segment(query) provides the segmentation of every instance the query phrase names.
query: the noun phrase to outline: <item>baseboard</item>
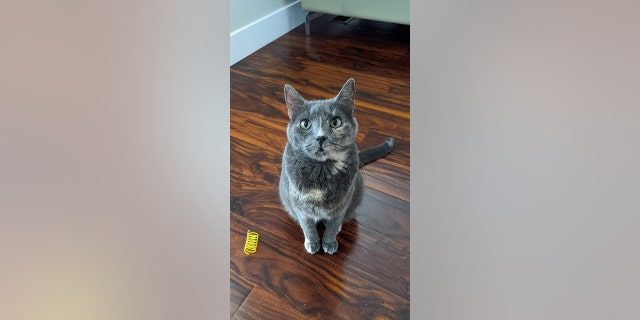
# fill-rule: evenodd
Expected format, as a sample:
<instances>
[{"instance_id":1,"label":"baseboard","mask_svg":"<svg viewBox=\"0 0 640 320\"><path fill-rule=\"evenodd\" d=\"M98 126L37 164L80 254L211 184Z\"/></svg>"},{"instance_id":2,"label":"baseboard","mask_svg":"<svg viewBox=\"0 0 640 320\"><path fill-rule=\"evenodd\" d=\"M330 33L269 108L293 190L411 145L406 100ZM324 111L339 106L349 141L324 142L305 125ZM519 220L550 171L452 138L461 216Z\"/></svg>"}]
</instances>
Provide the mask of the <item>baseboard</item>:
<instances>
[{"instance_id":1,"label":"baseboard","mask_svg":"<svg viewBox=\"0 0 640 320\"><path fill-rule=\"evenodd\" d=\"M230 34L230 65L234 64L286 33L299 26L305 21L306 13L301 6L301 1L297 1L267 15L244 27Z\"/></svg>"}]
</instances>

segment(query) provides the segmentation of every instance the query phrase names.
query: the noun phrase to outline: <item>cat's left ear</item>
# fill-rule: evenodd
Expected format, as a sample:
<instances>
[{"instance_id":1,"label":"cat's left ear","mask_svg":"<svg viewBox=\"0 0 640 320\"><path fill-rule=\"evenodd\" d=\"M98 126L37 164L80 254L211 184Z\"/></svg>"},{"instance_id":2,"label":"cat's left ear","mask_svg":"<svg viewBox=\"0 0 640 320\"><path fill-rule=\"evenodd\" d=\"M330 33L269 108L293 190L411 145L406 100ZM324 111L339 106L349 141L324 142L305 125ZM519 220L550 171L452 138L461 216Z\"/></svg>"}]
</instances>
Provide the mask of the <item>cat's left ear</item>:
<instances>
[{"instance_id":1,"label":"cat's left ear","mask_svg":"<svg viewBox=\"0 0 640 320\"><path fill-rule=\"evenodd\" d=\"M350 114L354 114L353 113L355 106L355 81L352 77L346 81L336 98L338 105Z\"/></svg>"},{"instance_id":2,"label":"cat's left ear","mask_svg":"<svg viewBox=\"0 0 640 320\"><path fill-rule=\"evenodd\" d=\"M305 101L303 97L291 86L286 83L284 87L284 92L285 102L288 108L288 114L291 119L298 113L305 109Z\"/></svg>"}]
</instances>

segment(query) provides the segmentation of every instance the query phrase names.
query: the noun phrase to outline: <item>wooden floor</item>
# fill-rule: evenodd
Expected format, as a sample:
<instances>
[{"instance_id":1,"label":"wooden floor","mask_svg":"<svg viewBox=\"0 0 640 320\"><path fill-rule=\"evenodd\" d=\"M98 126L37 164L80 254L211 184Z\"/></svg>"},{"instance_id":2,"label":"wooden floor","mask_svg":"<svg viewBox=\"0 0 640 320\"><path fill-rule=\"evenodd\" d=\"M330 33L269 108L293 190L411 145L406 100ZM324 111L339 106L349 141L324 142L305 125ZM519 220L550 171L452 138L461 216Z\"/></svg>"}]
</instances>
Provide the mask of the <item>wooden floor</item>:
<instances>
[{"instance_id":1,"label":"wooden floor","mask_svg":"<svg viewBox=\"0 0 640 320\"><path fill-rule=\"evenodd\" d=\"M231 233L230 239L231 275L231 319L409 319L410 284L409 261L409 202L410 133L409 72L409 26L354 19L346 25L332 20L333 16L326 15L314 20L310 37L305 37L303 24L231 67L230 153ZM356 219L344 225L338 237L339 249L333 256L321 252L312 256L304 250L302 230L286 215L279 201L277 189L281 166L281 157L286 141L287 110L283 98L283 86L287 83L293 86L307 99L333 97L350 76L356 80L356 115L360 129L357 141L361 150L378 144L387 136L395 137L395 147L390 155L361 169L366 186L363 202L356 212ZM259 244L256 254L247 256L243 251L247 229L259 232Z\"/></svg>"}]
</instances>

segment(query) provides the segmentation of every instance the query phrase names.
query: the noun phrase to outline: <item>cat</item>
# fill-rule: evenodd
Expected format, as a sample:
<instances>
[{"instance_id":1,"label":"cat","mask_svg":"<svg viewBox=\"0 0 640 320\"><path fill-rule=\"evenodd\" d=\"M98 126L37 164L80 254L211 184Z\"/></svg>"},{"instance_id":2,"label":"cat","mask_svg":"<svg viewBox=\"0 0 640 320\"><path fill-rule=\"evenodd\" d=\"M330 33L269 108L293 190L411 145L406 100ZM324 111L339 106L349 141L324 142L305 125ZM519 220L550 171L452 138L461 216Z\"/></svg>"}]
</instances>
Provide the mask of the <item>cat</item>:
<instances>
[{"instance_id":1,"label":"cat","mask_svg":"<svg viewBox=\"0 0 640 320\"><path fill-rule=\"evenodd\" d=\"M355 106L355 80L351 77L334 98L323 100L306 100L289 84L284 85L284 96L290 120L287 126L287 143L284 149L279 187L281 203L291 218L298 223L304 234L304 247L308 253L315 254L322 248L325 253L334 254L339 246L336 237L343 225L354 217L356 206L362 201L363 181L359 171L360 167L389 153L393 146L393 138L388 138L377 147L359 152L355 142L358 129L358 123L353 115ZM316 228L319 222L325 223L325 230L321 241Z\"/></svg>"}]
</instances>

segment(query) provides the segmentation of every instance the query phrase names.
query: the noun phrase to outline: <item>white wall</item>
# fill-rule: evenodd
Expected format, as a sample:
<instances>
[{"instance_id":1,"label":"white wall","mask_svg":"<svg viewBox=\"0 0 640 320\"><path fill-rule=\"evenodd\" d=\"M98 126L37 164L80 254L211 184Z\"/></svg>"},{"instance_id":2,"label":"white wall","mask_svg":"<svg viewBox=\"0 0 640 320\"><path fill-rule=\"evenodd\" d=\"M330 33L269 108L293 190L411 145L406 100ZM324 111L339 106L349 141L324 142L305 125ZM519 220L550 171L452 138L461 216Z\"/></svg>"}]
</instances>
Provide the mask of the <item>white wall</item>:
<instances>
[{"instance_id":1,"label":"white wall","mask_svg":"<svg viewBox=\"0 0 640 320\"><path fill-rule=\"evenodd\" d=\"M230 0L230 31L232 33L252 23L277 10L299 1L293 0L262 0L258 1L254 0Z\"/></svg>"},{"instance_id":2,"label":"white wall","mask_svg":"<svg viewBox=\"0 0 640 320\"><path fill-rule=\"evenodd\" d=\"M301 7L300 0L263 0L259 1L251 0L230 0L230 66L291 30L303 23L306 13Z\"/></svg>"}]
</instances>

